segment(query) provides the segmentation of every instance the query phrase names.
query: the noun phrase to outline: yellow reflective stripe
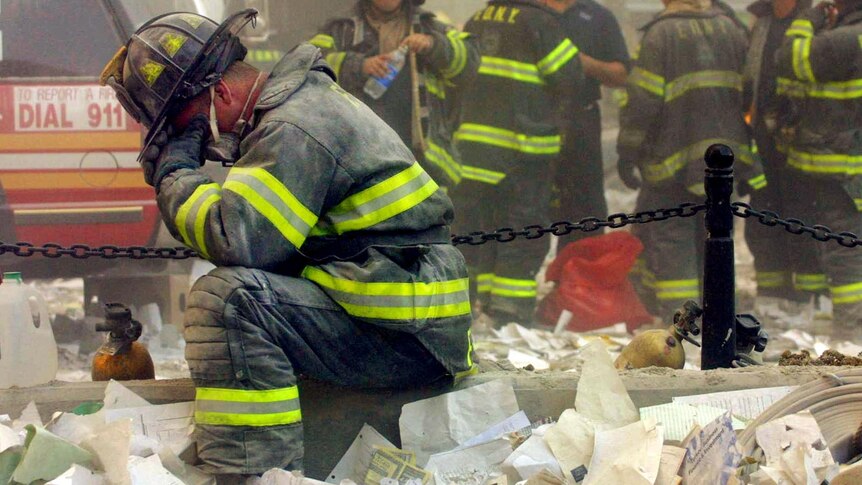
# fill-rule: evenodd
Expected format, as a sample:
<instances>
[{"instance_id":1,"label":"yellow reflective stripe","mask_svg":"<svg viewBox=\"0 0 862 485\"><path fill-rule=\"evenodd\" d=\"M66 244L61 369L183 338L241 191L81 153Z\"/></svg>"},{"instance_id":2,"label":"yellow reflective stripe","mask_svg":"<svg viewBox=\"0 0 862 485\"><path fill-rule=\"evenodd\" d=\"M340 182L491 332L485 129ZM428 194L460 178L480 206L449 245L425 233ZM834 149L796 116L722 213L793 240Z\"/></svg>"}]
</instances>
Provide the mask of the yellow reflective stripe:
<instances>
[{"instance_id":1,"label":"yellow reflective stripe","mask_svg":"<svg viewBox=\"0 0 862 485\"><path fill-rule=\"evenodd\" d=\"M686 280L669 280L657 281L653 284L656 291L656 298L662 300L689 298L697 298L699 295L699 280L695 279L690 279Z\"/></svg>"},{"instance_id":2,"label":"yellow reflective stripe","mask_svg":"<svg viewBox=\"0 0 862 485\"><path fill-rule=\"evenodd\" d=\"M748 185L752 187L753 189L758 190L766 187L768 183L765 174L760 175L755 177L747 181Z\"/></svg>"},{"instance_id":3,"label":"yellow reflective stripe","mask_svg":"<svg viewBox=\"0 0 862 485\"><path fill-rule=\"evenodd\" d=\"M296 423L301 421L301 415L298 390L296 386L286 388L269 390L251 390L216 388L197 388L195 402L195 422L199 425L235 426L276 426Z\"/></svg>"},{"instance_id":4,"label":"yellow reflective stripe","mask_svg":"<svg viewBox=\"0 0 862 485\"><path fill-rule=\"evenodd\" d=\"M827 279L825 274L800 274L795 275L793 288L802 291L819 291L827 288Z\"/></svg>"},{"instance_id":5,"label":"yellow reflective stripe","mask_svg":"<svg viewBox=\"0 0 862 485\"><path fill-rule=\"evenodd\" d=\"M561 136L531 136L496 127L470 123L463 123L455 133L455 139L461 141L467 141L496 146L502 148L509 149L531 154L542 154L555 155L560 153L562 140Z\"/></svg>"},{"instance_id":6,"label":"yellow reflective stripe","mask_svg":"<svg viewBox=\"0 0 862 485\"><path fill-rule=\"evenodd\" d=\"M792 52L794 73L799 80L813 83L816 82L810 62L810 53L812 38L796 38L793 42L793 47Z\"/></svg>"},{"instance_id":7,"label":"yellow reflective stripe","mask_svg":"<svg viewBox=\"0 0 862 485\"><path fill-rule=\"evenodd\" d=\"M546 84L539 73L539 69L534 65L503 58L492 57L488 56L482 56L479 70L479 74L506 78L521 82L540 85Z\"/></svg>"},{"instance_id":8,"label":"yellow reflective stripe","mask_svg":"<svg viewBox=\"0 0 862 485\"><path fill-rule=\"evenodd\" d=\"M317 34L308 42L322 49L332 49L335 45L335 41L333 37L328 35L322 34Z\"/></svg>"},{"instance_id":9,"label":"yellow reflective stripe","mask_svg":"<svg viewBox=\"0 0 862 485\"><path fill-rule=\"evenodd\" d=\"M756 280L758 288L778 288L786 286L788 283L788 273L784 272L758 272L756 275Z\"/></svg>"},{"instance_id":10,"label":"yellow reflective stripe","mask_svg":"<svg viewBox=\"0 0 862 485\"><path fill-rule=\"evenodd\" d=\"M472 369L474 364L473 360L472 355L474 348L472 337L472 330L471 328L467 330L468 347L467 356L467 364L468 368Z\"/></svg>"},{"instance_id":11,"label":"yellow reflective stripe","mask_svg":"<svg viewBox=\"0 0 862 485\"><path fill-rule=\"evenodd\" d=\"M665 93L665 79L661 76L639 67L634 67L628 77L628 82L633 85L641 88L664 99Z\"/></svg>"},{"instance_id":12,"label":"yellow reflective stripe","mask_svg":"<svg viewBox=\"0 0 862 485\"><path fill-rule=\"evenodd\" d=\"M833 304L843 304L854 303L862 301L862 282L853 284L831 287L832 299Z\"/></svg>"},{"instance_id":13,"label":"yellow reflective stripe","mask_svg":"<svg viewBox=\"0 0 862 485\"><path fill-rule=\"evenodd\" d=\"M505 173L493 171L471 166L463 165L461 167L461 174L463 179L471 180L492 185L497 185L506 177Z\"/></svg>"},{"instance_id":14,"label":"yellow reflective stripe","mask_svg":"<svg viewBox=\"0 0 862 485\"><path fill-rule=\"evenodd\" d=\"M221 199L221 189L217 183L200 185L180 207L175 217L175 225L185 243L190 247L199 251L205 258L209 258L208 250L205 239L205 225L209 209L213 204Z\"/></svg>"},{"instance_id":15,"label":"yellow reflective stripe","mask_svg":"<svg viewBox=\"0 0 862 485\"><path fill-rule=\"evenodd\" d=\"M798 19L793 21L789 29L785 32L785 36L790 37L807 37L809 38L814 36L814 28L812 22L808 20L802 19Z\"/></svg>"},{"instance_id":16,"label":"yellow reflective stripe","mask_svg":"<svg viewBox=\"0 0 862 485\"><path fill-rule=\"evenodd\" d=\"M862 174L862 155L834 154L806 153L792 148L788 152L787 164L804 172L817 173L826 173L835 174L840 173L850 175Z\"/></svg>"},{"instance_id":17,"label":"yellow reflective stripe","mask_svg":"<svg viewBox=\"0 0 862 485\"><path fill-rule=\"evenodd\" d=\"M247 168L233 167L229 173L223 189L236 193L247 202L258 212L271 222L278 231L297 248L301 247L312 227L316 224L318 217L308 209L275 177L263 168Z\"/></svg>"},{"instance_id":18,"label":"yellow reflective stripe","mask_svg":"<svg viewBox=\"0 0 862 485\"><path fill-rule=\"evenodd\" d=\"M552 75L558 71L567 63L578 54L579 50L570 39L566 38L549 54L537 63L538 70L545 76Z\"/></svg>"},{"instance_id":19,"label":"yellow reflective stripe","mask_svg":"<svg viewBox=\"0 0 862 485\"><path fill-rule=\"evenodd\" d=\"M656 164L648 165L642 168L642 174L647 181L654 183L671 178L680 170L687 166L691 162L702 163L705 151L710 146L717 143L724 144L731 146L734 152L736 161L751 165L755 162L755 157L749 148L741 145L730 140L717 138L715 139L709 139L698 142L687 147Z\"/></svg>"},{"instance_id":20,"label":"yellow reflective stripe","mask_svg":"<svg viewBox=\"0 0 862 485\"><path fill-rule=\"evenodd\" d=\"M428 149L425 153L425 159L438 167L446 173L453 182L458 183L462 180L461 171L461 167L447 151L432 141L428 140Z\"/></svg>"},{"instance_id":21,"label":"yellow reflective stripe","mask_svg":"<svg viewBox=\"0 0 862 485\"><path fill-rule=\"evenodd\" d=\"M517 279L494 276L492 283L491 295L519 298L533 298L537 296L537 282L533 279Z\"/></svg>"},{"instance_id":22,"label":"yellow reflective stripe","mask_svg":"<svg viewBox=\"0 0 862 485\"><path fill-rule=\"evenodd\" d=\"M326 55L325 58L326 62L332 67L336 77L340 77L340 72L347 54L346 52L335 52Z\"/></svg>"},{"instance_id":23,"label":"yellow reflective stripe","mask_svg":"<svg viewBox=\"0 0 862 485\"><path fill-rule=\"evenodd\" d=\"M818 83L809 86L806 93L809 97L816 98L843 100L854 100L862 97L862 79L849 80L851 81Z\"/></svg>"},{"instance_id":24,"label":"yellow reflective stripe","mask_svg":"<svg viewBox=\"0 0 862 485\"><path fill-rule=\"evenodd\" d=\"M738 73L733 71L705 70L687 74L679 77L668 83L665 89L665 101L669 102L682 96L690 91L697 89L720 88L734 89L740 91L742 90L742 76Z\"/></svg>"},{"instance_id":25,"label":"yellow reflective stripe","mask_svg":"<svg viewBox=\"0 0 862 485\"><path fill-rule=\"evenodd\" d=\"M465 38L455 29L448 31L446 36L453 50L453 57L448 67L440 73L447 79L451 79L461 74L466 66L467 58L467 49L463 39Z\"/></svg>"},{"instance_id":26,"label":"yellow reflective stripe","mask_svg":"<svg viewBox=\"0 0 862 485\"><path fill-rule=\"evenodd\" d=\"M809 89L809 86L802 82L782 77L777 78L777 84L776 93L779 95L783 95L793 97L805 97Z\"/></svg>"},{"instance_id":27,"label":"yellow reflective stripe","mask_svg":"<svg viewBox=\"0 0 862 485\"><path fill-rule=\"evenodd\" d=\"M446 99L446 94L445 85L441 82L434 76L429 75L425 77L425 83L427 91L431 94L439 99L444 100Z\"/></svg>"},{"instance_id":28,"label":"yellow reflective stripe","mask_svg":"<svg viewBox=\"0 0 862 485\"><path fill-rule=\"evenodd\" d=\"M435 193L440 188L421 166L418 162L414 162L410 167L371 187L349 197L336 206L325 215L320 227L316 228L313 234L326 234L333 231L338 234L367 228L403 213L413 208Z\"/></svg>"},{"instance_id":29,"label":"yellow reflective stripe","mask_svg":"<svg viewBox=\"0 0 862 485\"><path fill-rule=\"evenodd\" d=\"M303 277L321 286L348 314L359 317L389 320L404 320L445 318L466 315L471 312L469 297L469 280L465 278L450 281L402 283L392 282L360 282L334 276L318 268L309 266L301 273Z\"/></svg>"},{"instance_id":30,"label":"yellow reflective stripe","mask_svg":"<svg viewBox=\"0 0 862 485\"><path fill-rule=\"evenodd\" d=\"M481 274L476 277L477 283L477 291L480 293L490 293L492 286L494 275L493 273L488 273L484 274Z\"/></svg>"},{"instance_id":31,"label":"yellow reflective stripe","mask_svg":"<svg viewBox=\"0 0 862 485\"><path fill-rule=\"evenodd\" d=\"M862 199L854 198L854 203L856 207L857 211L858 211L862 212Z\"/></svg>"}]
</instances>

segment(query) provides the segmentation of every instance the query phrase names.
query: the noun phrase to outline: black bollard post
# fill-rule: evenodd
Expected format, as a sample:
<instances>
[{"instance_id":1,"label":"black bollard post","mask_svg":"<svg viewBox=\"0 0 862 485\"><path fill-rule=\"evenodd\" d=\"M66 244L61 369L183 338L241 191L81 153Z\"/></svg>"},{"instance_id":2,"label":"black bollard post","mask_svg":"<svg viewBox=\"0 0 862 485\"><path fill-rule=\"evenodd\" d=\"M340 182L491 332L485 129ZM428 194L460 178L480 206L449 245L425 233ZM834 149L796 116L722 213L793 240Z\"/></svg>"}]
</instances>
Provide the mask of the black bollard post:
<instances>
[{"instance_id":1,"label":"black bollard post","mask_svg":"<svg viewBox=\"0 0 862 485\"><path fill-rule=\"evenodd\" d=\"M736 338L735 331L735 279L733 231L733 217L730 198L733 192L733 170L734 154L727 145L712 145L705 153L706 169L705 184L707 210L705 220L707 235L704 258L703 293L703 327L701 368L705 370L719 368L730 368L735 357Z\"/></svg>"}]
</instances>

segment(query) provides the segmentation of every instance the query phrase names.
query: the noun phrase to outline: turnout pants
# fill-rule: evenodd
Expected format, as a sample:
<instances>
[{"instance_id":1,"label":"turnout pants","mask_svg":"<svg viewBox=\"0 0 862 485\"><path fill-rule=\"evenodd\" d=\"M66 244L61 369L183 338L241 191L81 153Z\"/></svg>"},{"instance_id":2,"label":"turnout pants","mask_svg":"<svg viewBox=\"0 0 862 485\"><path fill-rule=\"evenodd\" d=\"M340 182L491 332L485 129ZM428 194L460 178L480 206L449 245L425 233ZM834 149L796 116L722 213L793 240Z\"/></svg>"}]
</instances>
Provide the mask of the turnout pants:
<instances>
[{"instance_id":1,"label":"turnout pants","mask_svg":"<svg viewBox=\"0 0 862 485\"><path fill-rule=\"evenodd\" d=\"M754 259L758 295L800 301L807 300L811 292L825 292L827 288L826 276L819 266L817 243L809 238L790 237L780 228L764 226L751 218L745 222L745 237ZM768 186L751 194L751 204L755 209L773 211L785 218L796 217L811 213L814 194L808 194L808 183L803 176L787 169L784 155L761 145Z\"/></svg>"},{"instance_id":2,"label":"turnout pants","mask_svg":"<svg viewBox=\"0 0 862 485\"><path fill-rule=\"evenodd\" d=\"M468 265L473 293L481 304L484 312L502 323L507 319L513 319L523 324L531 324L534 320L537 292L536 276L549 249L547 239L533 240L519 238L507 243L489 242L480 246L460 245ZM478 231L492 231L502 228L511 228L519 230L528 225L548 225L550 195L548 186L550 178L548 165L539 166L532 164L527 168L521 163L521 168L509 174L497 186L465 179L451 192L456 209L456 220L453 228L457 235Z\"/></svg>"},{"instance_id":3,"label":"turnout pants","mask_svg":"<svg viewBox=\"0 0 862 485\"><path fill-rule=\"evenodd\" d=\"M557 190L558 198L553 204L552 217L556 220L565 220L576 222L587 217L607 217L608 209L604 187L604 170L602 154L601 125L601 113L597 101L577 112L572 125L566 134L562 154L556 168L553 182ZM569 242L588 237L589 233L579 232L570 236Z\"/></svg>"},{"instance_id":4,"label":"turnout pants","mask_svg":"<svg viewBox=\"0 0 862 485\"><path fill-rule=\"evenodd\" d=\"M798 193L814 203L805 205L809 210L796 216L810 226L816 224L827 226L835 232L851 232L858 235L862 234L862 189L859 178L850 179L846 181L812 176L804 176L803 193ZM846 248L834 242L818 242L803 236L786 236L790 237L803 238L804 242L815 244L820 265L825 273L832 299L834 320L837 326L854 326L862 324L862 248Z\"/></svg>"},{"instance_id":5,"label":"turnout pants","mask_svg":"<svg viewBox=\"0 0 862 485\"><path fill-rule=\"evenodd\" d=\"M272 468L302 469L303 448L302 424L297 377L303 375L345 386L389 388L419 386L442 378L449 373L413 335L355 321L315 284L306 280L240 267L220 267L197 281L191 291L185 321L186 356L196 388L195 435L199 455L207 471L222 474L259 474Z\"/></svg>"},{"instance_id":6,"label":"turnout pants","mask_svg":"<svg viewBox=\"0 0 862 485\"><path fill-rule=\"evenodd\" d=\"M700 272L705 233L702 215L688 218L676 218L634 226L632 232L641 239L645 248L632 276L640 276L634 282L643 302L652 313L668 322L672 321L673 314L688 300L700 301ZM641 211L675 207L686 202L697 202L702 198L688 192L681 184L670 181L659 185L643 184L638 196L636 210Z\"/></svg>"}]
</instances>

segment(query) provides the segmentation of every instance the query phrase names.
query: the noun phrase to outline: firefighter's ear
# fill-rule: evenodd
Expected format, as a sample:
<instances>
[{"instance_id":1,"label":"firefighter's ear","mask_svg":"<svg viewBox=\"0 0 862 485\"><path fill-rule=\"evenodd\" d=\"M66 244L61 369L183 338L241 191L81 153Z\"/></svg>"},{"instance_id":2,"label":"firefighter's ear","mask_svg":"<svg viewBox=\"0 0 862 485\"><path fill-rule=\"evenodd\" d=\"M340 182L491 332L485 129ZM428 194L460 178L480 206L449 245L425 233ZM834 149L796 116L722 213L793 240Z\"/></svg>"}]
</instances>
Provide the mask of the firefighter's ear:
<instances>
[{"instance_id":1,"label":"firefighter's ear","mask_svg":"<svg viewBox=\"0 0 862 485\"><path fill-rule=\"evenodd\" d=\"M215 96L218 101L222 104L228 106L236 99L235 94L231 88L229 84L222 79L217 82L214 87Z\"/></svg>"}]
</instances>

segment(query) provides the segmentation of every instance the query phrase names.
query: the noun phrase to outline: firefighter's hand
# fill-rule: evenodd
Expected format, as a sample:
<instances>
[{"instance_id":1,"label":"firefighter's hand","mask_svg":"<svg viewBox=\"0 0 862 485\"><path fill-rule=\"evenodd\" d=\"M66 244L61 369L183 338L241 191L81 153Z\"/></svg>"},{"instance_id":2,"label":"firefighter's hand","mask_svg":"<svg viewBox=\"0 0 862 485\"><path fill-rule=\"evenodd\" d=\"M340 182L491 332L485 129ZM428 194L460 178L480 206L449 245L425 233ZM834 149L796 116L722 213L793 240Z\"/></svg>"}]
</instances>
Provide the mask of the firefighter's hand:
<instances>
[{"instance_id":1,"label":"firefighter's hand","mask_svg":"<svg viewBox=\"0 0 862 485\"><path fill-rule=\"evenodd\" d=\"M141 154L140 163L144 172L145 179L149 184L154 175L155 162L159 157L161 151L168 141L174 134L173 127L169 126L156 134L151 143Z\"/></svg>"},{"instance_id":2,"label":"firefighter's hand","mask_svg":"<svg viewBox=\"0 0 862 485\"><path fill-rule=\"evenodd\" d=\"M639 176L639 172L636 164L632 161L623 159L619 159L617 163L617 169L620 178L626 187L633 190L638 190L641 186L641 180Z\"/></svg>"},{"instance_id":3,"label":"firefighter's hand","mask_svg":"<svg viewBox=\"0 0 862 485\"><path fill-rule=\"evenodd\" d=\"M162 180L169 175L177 170L185 168L194 169L200 167L203 162L202 154L203 146L208 137L209 129L209 121L205 115L199 114L192 119L184 132L172 138L168 137L167 141L161 149L157 159L152 163L151 176L145 180L158 190ZM149 170L145 169L145 176Z\"/></svg>"},{"instance_id":4,"label":"firefighter's hand","mask_svg":"<svg viewBox=\"0 0 862 485\"><path fill-rule=\"evenodd\" d=\"M415 33L410 35L402 41L401 46L407 46L411 52L418 54L423 54L431 50L434 45L434 37L426 34Z\"/></svg>"},{"instance_id":5,"label":"firefighter's hand","mask_svg":"<svg viewBox=\"0 0 862 485\"><path fill-rule=\"evenodd\" d=\"M388 61L392 58L388 53L366 58L363 63L362 71L365 75L373 77L382 78L388 74L389 70Z\"/></svg>"}]
</instances>

